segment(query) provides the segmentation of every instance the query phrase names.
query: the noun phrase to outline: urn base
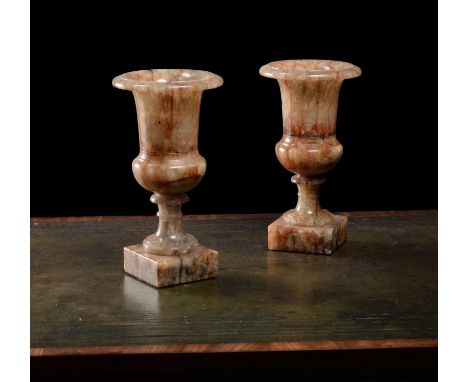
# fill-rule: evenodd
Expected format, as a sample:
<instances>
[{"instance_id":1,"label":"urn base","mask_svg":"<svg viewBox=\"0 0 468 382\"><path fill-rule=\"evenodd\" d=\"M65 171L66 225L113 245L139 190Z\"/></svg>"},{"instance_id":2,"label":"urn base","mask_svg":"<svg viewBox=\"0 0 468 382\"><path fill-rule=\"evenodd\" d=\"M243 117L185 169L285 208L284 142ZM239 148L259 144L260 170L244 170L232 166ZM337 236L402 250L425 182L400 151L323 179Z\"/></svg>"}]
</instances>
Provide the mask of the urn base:
<instances>
[{"instance_id":1,"label":"urn base","mask_svg":"<svg viewBox=\"0 0 468 382\"><path fill-rule=\"evenodd\" d=\"M218 251L199 245L185 255L164 256L152 255L145 252L142 244L124 247L124 269L126 273L148 284L158 288L197 281L217 277L219 272L218 267Z\"/></svg>"},{"instance_id":2,"label":"urn base","mask_svg":"<svg viewBox=\"0 0 468 382\"><path fill-rule=\"evenodd\" d=\"M286 222L282 216L268 226L268 249L273 250L299 252L318 254L325 254L329 255L341 245L346 240L347 232L347 216L333 215L333 222L324 226L305 226L293 225Z\"/></svg>"}]
</instances>

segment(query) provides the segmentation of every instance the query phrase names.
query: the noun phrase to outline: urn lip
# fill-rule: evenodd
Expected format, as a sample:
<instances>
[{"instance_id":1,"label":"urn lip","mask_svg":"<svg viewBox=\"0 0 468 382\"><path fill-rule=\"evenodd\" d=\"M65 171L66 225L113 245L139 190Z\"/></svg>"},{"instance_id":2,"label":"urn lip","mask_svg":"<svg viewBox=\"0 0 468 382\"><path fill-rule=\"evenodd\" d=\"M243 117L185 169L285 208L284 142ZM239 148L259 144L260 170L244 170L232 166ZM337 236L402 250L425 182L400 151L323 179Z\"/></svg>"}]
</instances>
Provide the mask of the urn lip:
<instances>
[{"instance_id":1,"label":"urn lip","mask_svg":"<svg viewBox=\"0 0 468 382\"><path fill-rule=\"evenodd\" d=\"M222 85L223 81L222 77L208 71L188 69L152 69L150 70L141 70L124 73L114 78L112 82L113 86L120 89L134 91L159 91L164 89L191 88L198 90L203 90L216 88Z\"/></svg>"},{"instance_id":2,"label":"urn lip","mask_svg":"<svg viewBox=\"0 0 468 382\"><path fill-rule=\"evenodd\" d=\"M342 80L357 77L361 75L361 69L351 63L340 61L316 59L297 59L293 60L284 60L271 62L261 67L259 72L263 76L283 80L308 80L331 79Z\"/></svg>"}]
</instances>

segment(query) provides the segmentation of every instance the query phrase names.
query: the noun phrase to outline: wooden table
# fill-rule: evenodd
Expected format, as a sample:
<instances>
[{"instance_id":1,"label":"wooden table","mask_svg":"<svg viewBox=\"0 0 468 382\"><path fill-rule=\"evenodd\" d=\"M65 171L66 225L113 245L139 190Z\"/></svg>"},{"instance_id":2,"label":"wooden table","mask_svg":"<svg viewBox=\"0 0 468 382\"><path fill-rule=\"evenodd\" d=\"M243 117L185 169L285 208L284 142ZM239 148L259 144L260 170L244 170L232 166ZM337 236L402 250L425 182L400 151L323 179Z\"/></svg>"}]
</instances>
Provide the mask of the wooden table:
<instances>
[{"instance_id":1,"label":"wooden table","mask_svg":"<svg viewBox=\"0 0 468 382\"><path fill-rule=\"evenodd\" d=\"M60 378L74 372L125 378L129 375L173 376L176 369L179 377L215 372L238 378L243 372L254 375L346 376L347 380L378 375L401 377L435 377L437 346L437 213L433 211L350 213L348 241L331 256L267 251L267 225L279 215L231 215L186 217L184 227L204 244L220 252L220 278L156 290L123 273L122 246L138 243L156 228L155 217L116 217L31 219L31 364L33 375L46 374Z\"/></svg>"}]
</instances>

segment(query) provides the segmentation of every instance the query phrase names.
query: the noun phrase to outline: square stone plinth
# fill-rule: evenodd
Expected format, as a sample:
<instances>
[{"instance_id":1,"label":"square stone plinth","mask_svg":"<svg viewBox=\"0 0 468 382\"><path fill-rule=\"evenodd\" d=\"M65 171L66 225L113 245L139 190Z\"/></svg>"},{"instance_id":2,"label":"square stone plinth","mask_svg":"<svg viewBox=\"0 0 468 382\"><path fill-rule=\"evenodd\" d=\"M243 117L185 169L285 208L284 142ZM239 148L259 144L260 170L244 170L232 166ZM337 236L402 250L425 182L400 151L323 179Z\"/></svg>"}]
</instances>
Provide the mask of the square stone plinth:
<instances>
[{"instance_id":1,"label":"square stone plinth","mask_svg":"<svg viewBox=\"0 0 468 382\"><path fill-rule=\"evenodd\" d=\"M330 254L346 240L347 232L347 216L334 215L334 220L331 225L322 227L316 227L298 226L289 224L284 221L282 216L268 226L268 249L275 250L312 253L317 254Z\"/></svg>"},{"instance_id":2,"label":"square stone plinth","mask_svg":"<svg viewBox=\"0 0 468 382\"><path fill-rule=\"evenodd\" d=\"M158 256L145 253L143 245L133 245L135 246L124 247L124 268L125 272L140 280L158 288L217 277L219 272L218 269L218 251L200 245L186 255L174 256Z\"/></svg>"}]
</instances>

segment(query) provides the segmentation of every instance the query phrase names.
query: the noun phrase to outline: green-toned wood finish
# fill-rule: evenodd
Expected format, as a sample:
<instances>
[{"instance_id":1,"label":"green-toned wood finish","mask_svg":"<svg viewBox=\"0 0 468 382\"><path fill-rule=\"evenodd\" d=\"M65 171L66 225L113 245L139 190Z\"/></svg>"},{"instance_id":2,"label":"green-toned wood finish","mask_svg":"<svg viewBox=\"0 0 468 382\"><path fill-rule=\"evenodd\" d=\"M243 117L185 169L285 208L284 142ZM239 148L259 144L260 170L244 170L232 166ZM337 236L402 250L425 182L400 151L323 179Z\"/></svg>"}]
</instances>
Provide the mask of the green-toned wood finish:
<instances>
[{"instance_id":1,"label":"green-toned wood finish","mask_svg":"<svg viewBox=\"0 0 468 382\"><path fill-rule=\"evenodd\" d=\"M385 214L360 214L349 218L348 241L330 256L267 251L267 226L272 220L272 216L229 219L184 220L185 231L192 233L205 245L218 250L220 255L220 278L161 289L150 287L124 274L122 247L140 242L156 228L156 222L145 219L106 219L102 221L33 221L31 225L31 348L183 344L212 344L370 340L375 339L435 339L437 335L437 216L435 212L389 215Z\"/></svg>"}]
</instances>

